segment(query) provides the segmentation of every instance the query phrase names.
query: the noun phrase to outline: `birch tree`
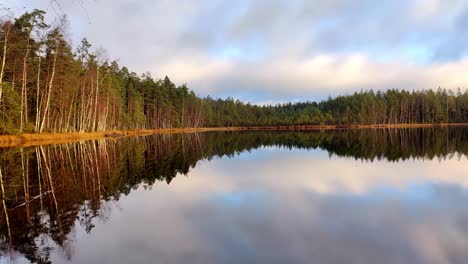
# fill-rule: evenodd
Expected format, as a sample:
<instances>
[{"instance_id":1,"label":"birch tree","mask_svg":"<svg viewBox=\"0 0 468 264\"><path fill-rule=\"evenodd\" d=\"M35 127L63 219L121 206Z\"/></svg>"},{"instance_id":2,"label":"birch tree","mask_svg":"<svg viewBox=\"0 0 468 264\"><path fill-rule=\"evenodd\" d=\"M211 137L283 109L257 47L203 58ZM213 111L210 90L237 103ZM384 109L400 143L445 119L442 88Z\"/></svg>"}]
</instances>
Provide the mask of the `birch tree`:
<instances>
[{"instance_id":1,"label":"birch tree","mask_svg":"<svg viewBox=\"0 0 468 264\"><path fill-rule=\"evenodd\" d=\"M20 28L21 32L24 33L25 41L25 48L23 60L22 84L21 93L21 110L20 131L23 131L24 126L24 122L27 123L28 121L28 102L27 98L28 92L27 93L28 77L28 60L30 51L31 39L33 31L37 29L42 29L47 26L44 22L44 16L45 12L41 10L34 9L31 13L27 12L16 20L15 22Z\"/></svg>"}]
</instances>

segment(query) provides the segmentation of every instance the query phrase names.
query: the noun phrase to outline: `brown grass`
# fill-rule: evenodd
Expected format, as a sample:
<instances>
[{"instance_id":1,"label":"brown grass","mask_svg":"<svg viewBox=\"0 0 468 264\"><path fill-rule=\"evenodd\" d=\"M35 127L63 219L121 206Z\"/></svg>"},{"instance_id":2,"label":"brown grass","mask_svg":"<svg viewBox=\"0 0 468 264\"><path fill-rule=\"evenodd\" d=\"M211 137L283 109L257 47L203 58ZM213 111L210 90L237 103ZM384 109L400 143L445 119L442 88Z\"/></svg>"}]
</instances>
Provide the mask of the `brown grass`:
<instances>
[{"instance_id":1,"label":"brown grass","mask_svg":"<svg viewBox=\"0 0 468 264\"><path fill-rule=\"evenodd\" d=\"M87 140L98 139L107 139L112 140L120 137L157 134L178 133L188 133L214 131L251 131L266 130L270 131L313 130L351 129L378 128L407 128L430 127L459 126L468 126L468 123L451 123L449 124L398 124L376 125L362 125L340 126L333 125L291 126L271 126L249 127L227 127L205 128L179 128L167 129L145 130L116 130L97 132L75 133L27 133L19 135L0 135L0 148L7 147L24 147L53 144L57 144Z\"/></svg>"}]
</instances>

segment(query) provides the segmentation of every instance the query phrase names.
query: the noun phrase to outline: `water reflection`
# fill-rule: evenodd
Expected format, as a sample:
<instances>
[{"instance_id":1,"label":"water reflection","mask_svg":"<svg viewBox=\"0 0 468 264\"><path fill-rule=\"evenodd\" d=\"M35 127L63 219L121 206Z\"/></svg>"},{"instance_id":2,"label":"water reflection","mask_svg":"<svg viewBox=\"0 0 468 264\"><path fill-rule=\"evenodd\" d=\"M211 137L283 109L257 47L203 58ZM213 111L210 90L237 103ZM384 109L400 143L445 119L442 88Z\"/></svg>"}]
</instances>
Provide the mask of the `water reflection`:
<instances>
[{"instance_id":1,"label":"water reflection","mask_svg":"<svg viewBox=\"0 0 468 264\"><path fill-rule=\"evenodd\" d=\"M468 143L468 131L464 128L357 130L304 132L252 132L164 135L108 141L96 141L21 149L2 149L0 155L1 180L3 203L0 220L2 262L65 263L231 263L248 262L271 263L463 263L468 256L468 211L463 205L468 199L468 182L466 178Z\"/></svg>"}]
</instances>

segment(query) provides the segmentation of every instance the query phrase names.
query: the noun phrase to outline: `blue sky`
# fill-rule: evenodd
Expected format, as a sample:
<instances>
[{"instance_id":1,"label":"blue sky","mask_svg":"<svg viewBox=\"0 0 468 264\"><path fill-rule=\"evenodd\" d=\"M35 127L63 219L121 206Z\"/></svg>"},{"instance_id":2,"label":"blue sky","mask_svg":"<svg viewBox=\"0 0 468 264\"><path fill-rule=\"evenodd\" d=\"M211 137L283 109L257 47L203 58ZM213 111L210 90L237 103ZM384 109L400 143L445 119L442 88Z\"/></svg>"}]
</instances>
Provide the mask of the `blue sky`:
<instances>
[{"instance_id":1,"label":"blue sky","mask_svg":"<svg viewBox=\"0 0 468 264\"><path fill-rule=\"evenodd\" d=\"M292 100L323 100L329 95L346 94L363 89L385 89L394 88L417 89L435 89L441 87L464 90L468 85L468 33L468 1L456 0L403 0L385 1L363 0L249 0L230 1L212 0L84 0L78 1L20 0L15 4L17 12L34 8L40 8L48 11L51 19L61 12L66 13L70 18L69 36L75 44L83 37L87 37L95 47L105 47L110 59L118 59L120 63L139 73L149 72L155 77L169 76L178 83L186 83L201 96L225 97L230 96L257 103L271 103Z\"/></svg>"}]
</instances>

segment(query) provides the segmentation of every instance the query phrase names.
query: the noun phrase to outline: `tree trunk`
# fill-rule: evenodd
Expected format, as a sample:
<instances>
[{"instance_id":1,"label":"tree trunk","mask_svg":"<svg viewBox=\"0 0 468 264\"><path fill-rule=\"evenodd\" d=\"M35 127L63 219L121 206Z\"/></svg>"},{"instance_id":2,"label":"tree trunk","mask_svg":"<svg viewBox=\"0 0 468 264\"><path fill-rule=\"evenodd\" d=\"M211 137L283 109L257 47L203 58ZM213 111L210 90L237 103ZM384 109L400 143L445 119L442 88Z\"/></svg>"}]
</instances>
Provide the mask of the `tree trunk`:
<instances>
[{"instance_id":1,"label":"tree trunk","mask_svg":"<svg viewBox=\"0 0 468 264\"><path fill-rule=\"evenodd\" d=\"M23 65L22 85L21 94L21 113L20 130L22 133L24 125L23 121L27 124L28 120L27 107L27 63L29 51L30 42L30 38L32 30L32 27L31 29L28 33L27 37L25 55L24 54Z\"/></svg>"},{"instance_id":2,"label":"tree trunk","mask_svg":"<svg viewBox=\"0 0 468 264\"><path fill-rule=\"evenodd\" d=\"M42 118L41 124L39 129L39 133L41 133L43 131L45 122L47 116L50 103L51 92L53 84L54 76L55 76L56 64L58 54L59 44L59 39L57 39L56 43L56 47L53 62L52 71L51 76L47 93L46 103L44 111L44 114Z\"/></svg>"},{"instance_id":3,"label":"tree trunk","mask_svg":"<svg viewBox=\"0 0 468 264\"><path fill-rule=\"evenodd\" d=\"M3 49L3 53L2 64L0 72L0 104L2 100L3 88L3 79L5 67L7 51L8 39L11 28L11 25L8 25L8 27L5 32L4 42Z\"/></svg>"},{"instance_id":4,"label":"tree trunk","mask_svg":"<svg viewBox=\"0 0 468 264\"><path fill-rule=\"evenodd\" d=\"M40 111L41 110L40 107L40 80L41 62L41 58L42 57L38 56L38 68L37 81L37 85L36 90L37 88L36 95L36 113L35 128L35 132L38 132L39 130Z\"/></svg>"}]
</instances>

